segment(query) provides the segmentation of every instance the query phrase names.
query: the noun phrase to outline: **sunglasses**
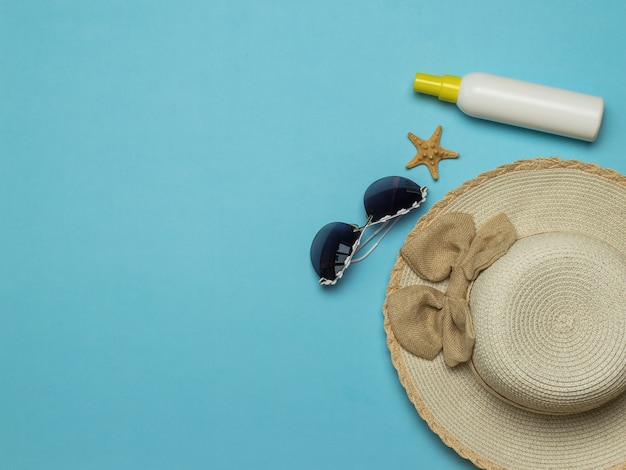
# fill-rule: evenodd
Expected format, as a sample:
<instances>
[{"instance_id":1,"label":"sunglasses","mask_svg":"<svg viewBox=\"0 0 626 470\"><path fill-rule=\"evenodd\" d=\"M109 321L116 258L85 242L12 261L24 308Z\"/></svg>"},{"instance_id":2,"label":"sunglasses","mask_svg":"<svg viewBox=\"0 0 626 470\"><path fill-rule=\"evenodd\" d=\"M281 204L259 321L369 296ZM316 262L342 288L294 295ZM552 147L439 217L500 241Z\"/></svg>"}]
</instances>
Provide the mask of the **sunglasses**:
<instances>
[{"instance_id":1,"label":"sunglasses","mask_svg":"<svg viewBox=\"0 0 626 470\"><path fill-rule=\"evenodd\" d=\"M319 277L319 284L324 285L334 285L343 275L350 263L362 261L376 248L382 239L401 217L419 206L426 199L427 189L406 178L398 176L389 176L376 181L367 188L364 195L364 205L367 216L367 223L362 226L340 222L329 223L320 229L313 240L310 251L310 256L313 267ZM359 252L380 233L384 228L385 230L373 246L363 255L358 258L353 258ZM367 239L362 240L366 230L375 225L381 225Z\"/></svg>"}]
</instances>

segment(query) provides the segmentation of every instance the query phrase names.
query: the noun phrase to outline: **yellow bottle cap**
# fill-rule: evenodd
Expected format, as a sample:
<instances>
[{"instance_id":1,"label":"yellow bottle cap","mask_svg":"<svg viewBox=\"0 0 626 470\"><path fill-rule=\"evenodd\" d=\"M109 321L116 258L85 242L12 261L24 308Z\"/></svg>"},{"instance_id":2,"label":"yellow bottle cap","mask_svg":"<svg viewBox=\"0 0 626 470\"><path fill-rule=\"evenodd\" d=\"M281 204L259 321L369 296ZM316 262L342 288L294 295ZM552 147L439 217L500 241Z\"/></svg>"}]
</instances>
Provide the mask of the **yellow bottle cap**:
<instances>
[{"instance_id":1,"label":"yellow bottle cap","mask_svg":"<svg viewBox=\"0 0 626 470\"><path fill-rule=\"evenodd\" d=\"M414 84L414 91L428 94L436 96L442 100L455 103L457 100L461 83L461 77L449 75L437 76L418 72L415 77Z\"/></svg>"}]
</instances>

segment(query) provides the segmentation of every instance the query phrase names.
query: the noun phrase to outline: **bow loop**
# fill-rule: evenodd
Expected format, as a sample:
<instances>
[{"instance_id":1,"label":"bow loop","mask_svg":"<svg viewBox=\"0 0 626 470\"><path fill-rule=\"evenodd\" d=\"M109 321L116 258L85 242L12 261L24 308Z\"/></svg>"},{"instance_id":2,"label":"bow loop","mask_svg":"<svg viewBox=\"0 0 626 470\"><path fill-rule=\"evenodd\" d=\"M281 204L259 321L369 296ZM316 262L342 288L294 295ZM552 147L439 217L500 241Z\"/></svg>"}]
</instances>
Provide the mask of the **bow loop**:
<instances>
[{"instance_id":1,"label":"bow loop","mask_svg":"<svg viewBox=\"0 0 626 470\"><path fill-rule=\"evenodd\" d=\"M390 295L387 300L391 326L397 340L410 352L420 357L430 360L434 359L442 349L442 316L440 312L444 304L444 294L440 291L428 286L419 286L413 285L401 289Z\"/></svg>"},{"instance_id":2,"label":"bow loop","mask_svg":"<svg viewBox=\"0 0 626 470\"><path fill-rule=\"evenodd\" d=\"M406 350L419 357L430 360L434 359L443 349L445 363L451 367L468 360L473 348L475 337L471 316L466 301L449 297L442 292L429 286L413 285L400 289L389 296L387 302L391 327L396 339Z\"/></svg>"},{"instance_id":3,"label":"bow loop","mask_svg":"<svg viewBox=\"0 0 626 470\"><path fill-rule=\"evenodd\" d=\"M507 252L516 239L515 229L504 213L491 218L476 232L473 218L470 214L451 212L439 217L412 239L405 244L400 253L411 269L424 279L433 282L439 282L449 278L446 292L427 285L413 285L402 288L389 295L387 305L391 327L395 337L402 346L411 353L428 360L434 359L442 349L445 362L450 368L471 358L475 339L475 334L467 297L467 293L471 283L479 274Z\"/></svg>"},{"instance_id":4,"label":"bow loop","mask_svg":"<svg viewBox=\"0 0 626 470\"><path fill-rule=\"evenodd\" d=\"M456 263L461 255L468 250L471 242L475 235L473 217L469 214L455 212L446 214L436 220L415 237L410 240L401 248L400 253L411 269L423 278L433 282L439 282L449 277L452 268Z\"/></svg>"},{"instance_id":5,"label":"bow loop","mask_svg":"<svg viewBox=\"0 0 626 470\"><path fill-rule=\"evenodd\" d=\"M490 219L479 229L471 243L470 247L466 255L460 264L466 278L470 281L474 281L480 272L488 267L508 251L509 247L516 241L516 233L513 226L505 214L501 213Z\"/></svg>"}]
</instances>

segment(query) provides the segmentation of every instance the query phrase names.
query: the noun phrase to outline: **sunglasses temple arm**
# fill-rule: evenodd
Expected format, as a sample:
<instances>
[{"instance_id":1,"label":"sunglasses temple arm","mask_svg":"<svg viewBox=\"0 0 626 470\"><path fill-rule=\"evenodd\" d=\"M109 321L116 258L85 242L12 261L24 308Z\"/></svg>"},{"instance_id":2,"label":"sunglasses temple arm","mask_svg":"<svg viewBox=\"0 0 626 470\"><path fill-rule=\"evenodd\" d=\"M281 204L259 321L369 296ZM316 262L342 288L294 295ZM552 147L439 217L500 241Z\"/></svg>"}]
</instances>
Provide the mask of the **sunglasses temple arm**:
<instances>
[{"instance_id":1,"label":"sunglasses temple arm","mask_svg":"<svg viewBox=\"0 0 626 470\"><path fill-rule=\"evenodd\" d=\"M355 263L363 260L369 256L391 229L400 219L400 216L390 223L389 221L383 224L370 236L363 242L359 246L356 250L354 254L356 254L362 249L380 233L384 228L384 231L374 245L370 247L368 251L363 255L357 258L352 258L351 262Z\"/></svg>"}]
</instances>

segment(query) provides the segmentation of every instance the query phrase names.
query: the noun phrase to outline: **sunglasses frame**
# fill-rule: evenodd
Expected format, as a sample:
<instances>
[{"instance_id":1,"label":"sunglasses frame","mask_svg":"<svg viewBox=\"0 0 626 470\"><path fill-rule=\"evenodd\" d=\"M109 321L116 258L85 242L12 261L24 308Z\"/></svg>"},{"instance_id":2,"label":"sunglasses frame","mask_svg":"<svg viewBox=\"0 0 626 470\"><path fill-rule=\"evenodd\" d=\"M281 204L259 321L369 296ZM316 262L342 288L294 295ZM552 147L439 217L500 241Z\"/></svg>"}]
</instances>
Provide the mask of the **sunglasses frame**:
<instances>
[{"instance_id":1,"label":"sunglasses frame","mask_svg":"<svg viewBox=\"0 0 626 470\"><path fill-rule=\"evenodd\" d=\"M368 221L362 226L355 224L345 224L354 227L355 232L360 232L359 236L351 248L350 252L343 262L343 266L336 274L334 279L328 279L321 277L318 284L326 286L334 285L340 280L351 263L355 263L363 260L372 252L392 227L399 221L401 217L421 206L424 201L426 201L428 189L427 186L420 186L421 199L415 202L408 208L403 208L399 210L394 214L382 216L379 220L372 222L370 217ZM381 236L365 255L356 259L353 259L355 255L379 234L385 227L386 229ZM367 229L379 224L383 224L364 242L360 243ZM391 224L388 223L393 220Z\"/></svg>"}]
</instances>

